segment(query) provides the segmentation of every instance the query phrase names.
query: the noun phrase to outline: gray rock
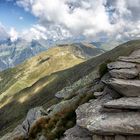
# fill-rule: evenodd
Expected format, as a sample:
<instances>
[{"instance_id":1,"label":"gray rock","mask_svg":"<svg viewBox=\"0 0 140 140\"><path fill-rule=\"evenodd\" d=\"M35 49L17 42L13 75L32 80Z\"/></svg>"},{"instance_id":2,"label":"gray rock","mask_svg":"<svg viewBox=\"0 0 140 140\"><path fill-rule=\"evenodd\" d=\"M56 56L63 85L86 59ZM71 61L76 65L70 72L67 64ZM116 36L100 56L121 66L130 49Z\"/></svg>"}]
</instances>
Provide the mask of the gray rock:
<instances>
[{"instance_id":1,"label":"gray rock","mask_svg":"<svg viewBox=\"0 0 140 140\"><path fill-rule=\"evenodd\" d=\"M60 99L68 99L78 95L78 94L82 94L88 91L90 89L86 87L82 87L84 88L81 88L77 91L70 92L66 91L63 91L63 90L56 93L55 96Z\"/></svg>"},{"instance_id":2,"label":"gray rock","mask_svg":"<svg viewBox=\"0 0 140 140\"><path fill-rule=\"evenodd\" d=\"M7 134L4 136L3 136L2 140L12 140L18 137L22 137L26 139L27 137L28 139L29 128L30 130L30 128L37 119L41 117L46 115L46 114L45 110L41 107L38 107L34 108L30 110L29 111L27 114L26 118L25 119L22 124L17 126L13 131L12 133Z\"/></svg>"},{"instance_id":3,"label":"gray rock","mask_svg":"<svg viewBox=\"0 0 140 140\"><path fill-rule=\"evenodd\" d=\"M140 56L138 57L132 57L128 56L130 57L121 56L117 59L120 61L124 62L128 63L126 62L131 63L136 63L140 64Z\"/></svg>"},{"instance_id":4,"label":"gray rock","mask_svg":"<svg viewBox=\"0 0 140 140\"><path fill-rule=\"evenodd\" d=\"M107 65L108 69L112 70L113 69L129 69L137 67L136 66L136 64L132 63L125 62L117 61L118 62L114 62L110 63Z\"/></svg>"},{"instance_id":5,"label":"gray rock","mask_svg":"<svg viewBox=\"0 0 140 140\"><path fill-rule=\"evenodd\" d=\"M87 130L76 125L76 126L66 131L64 135L66 135L60 140L92 140L92 134Z\"/></svg>"},{"instance_id":6,"label":"gray rock","mask_svg":"<svg viewBox=\"0 0 140 140\"><path fill-rule=\"evenodd\" d=\"M41 107L38 107L34 108L30 110L29 111L27 114L27 116L25 120L23 121L22 126L24 129L24 131L25 129L27 133L28 132L33 123L39 118L43 116L47 115L45 110Z\"/></svg>"},{"instance_id":7,"label":"gray rock","mask_svg":"<svg viewBox=\"0 0 140 140\"><path fill-rule=\"evenodd\" d=\"M136 135L131 135L133 136L127 136L127 139L125 140L140 140L140 135L134 136Z\"/></svg>"},{"instance_id":8,"label":"gray rock","mask_svg":"<svg viewBox=\"0 0 140 140\"><path fill-rule=\"evenodd\" d=\"M126 98L128 97L124 97L122 98L110 101L104 104L103 103L103 107L108 108L110 108L113 109L111 108L116 109L140 109L140 98L138 97L132 97Z\"/></svg>"},{"instance_id":9,"label":"gray rock","mask_svg":"<svg viewBox=\"0 0 140 140\"><path fill-rule=\"evenodd\" d=\"M97 98L103 95L103 92L94 92L94 96Z\"/></svg>"},{"instance_id":10,"label":"gray rock","mask_svg":"<svg viewBox=\"0 0 140 140\"><path fill-rule=\"evenodd\" d=\"M106 94L108 95L105 95L101 98L96 99L94 100L90 100L89 102L82 105L78 107L77 111L76 109L77 119L77 124L82 127L91 130L88 127L94 122L96 122L96 117L101 115L100 112L102 109L102 105L107 102L114 99L115 98L110 95L110 94Z\"/></svg>"},{"instance_id":11,"label":"gray rock","mask_svg":"<svg viewBox=\"0 0 140 140\"><path fill-rule=\"evenodd\" d=\"M139 72L136 68L132 68L134 69L114 69L110 71L109 72L110 74L113 78L117 78L120 79L118 78L123 79L132 79L138 76Z\"/></svg>"},{"instance_id":12,"label":"gray rock","mask_svg":"<svg viewBox=\"0 0 140 140\"><path fill-rule=\"evenodd\" d=\"M103 140L114 140L114 136L105 136Z\"/></svg>"},{"instance_id":13,"label":"gray rock","mask_svg":"<svg viewBox=\"0 0 140 140\"><path fill-rule=\"evenodd\" d=\"M129 80L117 79L113 78L109 80L106 82L106 83L111 86L111 87L119 93L123 95L123 96L132 97L136 96L140 96L140 80Z\"/></svg>"},{"instance_id":14,"label":"gray rock","mask_svg":"<svg viewBox=\"0 0 140 140\"><path fill-rule=\"evenodd\" d=\"M132 57L140 57L140 49L138 49L134 51L129 55Z\"/></svg>"},{"instance_id":15,"label":"gray rock","mask_svg":"<svg viewBox=\"0 0 140 140\"><path fill-rule=\"evenodd\" d=\"M91 132L97 134L107 135L122 134L140 134L140 112L122 112L114 113L102 112L102 105L107 102L111 100L111 98L107 97L107 94L105 97L100 99L92 100L90 102L80 106L76 111L77 117L77 124L82 127L87 129Z\"/></svg>"},{"instance_id":16,"label":"gray rock","mask_svg":"<svg viewBox=\"0 0 140 140\"><path fill-rule=\"evenodd\" d=\"M103 137L99 135L93 135L92 140L103 140Z\"/></svg>"},{"instance_id":17,"label":"gray rock","mask_svg":"<svg viewBox=\"0 0 140 140\"><path fill-rule=\"evenodd\" d=\"M105 86L106 85L102 82L99 83L93 86L93 92L102 92Z\"/></svg>"},{"instance_id":18,"label":"gray rock","mask_svg":"<svg viewBox=\"0 0 140 140\"><path fill-rule=\"evenodd\" d=\"M114 112L115 113L122 112L126 111L125 112L129 110L122 109L110 108L103 107L102 110L102 112L109 112L113 113Z\"/></svg>"},{"instance_id":19,"label":"gray rock","mask_svg":"<svg viewBox=\"0 0 140 140\"><path fill-rule=\"evenodd\" d=\"M108 96L109 98L112 98L112 99L118 99L118 98L121 98L122 96L114 90L107 86L104 88L103 95L105 95ZM110 97L109 96L110 96Z\"/></svg>"},{"instance_id":20,"label":"gray rock","mask_svg":"<svg viewBox=\"0 0 140 140\"><path fill-rule=\"evenodd\" d=\"M115 140L126 140L126 137L121 135L116 135L115 138Z\"/></svg>"}]
</instances>

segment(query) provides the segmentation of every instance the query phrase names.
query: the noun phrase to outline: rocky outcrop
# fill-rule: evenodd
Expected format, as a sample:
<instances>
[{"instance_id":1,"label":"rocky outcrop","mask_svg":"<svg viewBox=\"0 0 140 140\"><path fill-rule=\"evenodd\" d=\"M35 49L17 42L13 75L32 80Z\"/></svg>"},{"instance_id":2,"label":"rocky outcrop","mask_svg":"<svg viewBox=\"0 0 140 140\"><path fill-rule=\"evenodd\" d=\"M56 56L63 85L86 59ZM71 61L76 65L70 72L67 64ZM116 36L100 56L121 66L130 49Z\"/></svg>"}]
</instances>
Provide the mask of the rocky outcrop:
<instances>
[{"instance_id":1,"label":"rocky outcrop","mask_svg":"<svg viewBox=\"0 0 140 140\"><path fill-rule=\"evenodd\" d=\"M109 70L116 69L129 69L137 67L136 66L136 64L132 63L125 62L117 61L118 62L113 62L108 64L108 68Z\"/></svg>"},{"instance_id":2,"label":"rocky outcrop","mask_svg":"<svg viewBox=\"0 0 140 140\"><path fill-rule=\"evenodd\" d=\"M117 62L113 62L109 64L108 65L109 72L110 76L108 75L105 76L100 80L107 85L103 92L95 92L94 95L95 93L97 99L96 100L92 100L89 102L78 107L76 111L77 117L77 125L83 128L85 128L91 132L93 136L92 137L93 140L139 140L140 138L140 117L139 119L140 113L140 78L139 80L140 67L139 63L140 57L140 50L135 50L130 56L126 57L122 56L118 58ZM119 95L117 96L114 95Z\"/></svg>"},{"instance_id":3,"label":"rocky outcrop","mask_svg":"<svg viewBox=\"0 0 140 140\"><path fill-rule=\"evenodd\" d=\"M114 79L110 79L109 81L105 82L109 85L115 90L124 96L131 97L135 97L140 96L140 80L130 80L118 79L112 78Z\"/></svg>"},{"instance_id":4,"label":"rocky outcrop","mask_svg":"<svg viewBox=\"0 0 140 140\"><path fill-rule=\"evenodd\" d=\"M127 110L125 109L132 110L140 110L140 97L122 97L122 98L110 101L104 104L103 105L104 108L109 108L107 109L113 108L111 109L116 109Z\"/></svg>"},{"instance_id":5,"label":"rocky outcrop","mask_svg":"<svg viewBox=\"0 0 140 140\"><path fill-rule=\"evenodd\" d=\"M60 140L92 140L92 134L87 130L76 125L76 126L68 130L64 133L64 137Z\"/></svg>"},{"instance_id":6,"label":"rocky outcrop","mask_svg":"<svg viewBox=\"0 0 140 140\"><path fill-rule=\"evenodd\" d=\"M136 78L139 74L138 70L135 68L131 68L133 69L114 69L110 71L109 72L112 77L120 79L132 79Z\"/></svg>"},{"instance_id":7,"label":"rocky outcrop","mask_svg":"<svg viewBox=\"0 0 140 140\"><path fill-rule=\"evenodd\" d=\"M46 116L47 113L46 112L42 107L36 107L38 108L34 108L29 111L25 119L22 124L17 126L13 131L13 132L10 133L1 138L1 140L14 140L20 138L22 138L27 139L28 137L29 131L32 126L36 120L43 116Z\"/></svg>"}]
</instances>

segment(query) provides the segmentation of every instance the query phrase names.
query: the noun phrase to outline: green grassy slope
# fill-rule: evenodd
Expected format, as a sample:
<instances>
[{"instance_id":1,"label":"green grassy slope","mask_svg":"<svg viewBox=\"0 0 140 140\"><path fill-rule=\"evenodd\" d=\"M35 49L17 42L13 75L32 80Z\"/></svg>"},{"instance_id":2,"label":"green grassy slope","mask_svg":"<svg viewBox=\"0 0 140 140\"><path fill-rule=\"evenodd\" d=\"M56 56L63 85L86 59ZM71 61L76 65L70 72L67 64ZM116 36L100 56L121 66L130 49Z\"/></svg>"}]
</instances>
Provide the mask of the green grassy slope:
<instances>
[{"instance_id":1,"label":"green grassy slope","mask_svg":"<svg viewBox=\"0 0 140 140\"><path fill-rule=\"evenodd\" d=\"M17 125L19 121L21 121L26 114L29 109L38 106L42 105L46 107L46 108L54 103L58 102L58 101L54 96L57 91L59 91L65 87L73 84L73 83L86 75L90 74L90 73L99 68L101 64L109 60L111 61L116 59L118 56L125 55L129 55L134 49L139 48L140 48L140 41L138 40L136 41L131 41L127 43L121 45L112 50L101 55L84 62L68 69L57 71L51 74L46 76L42 76L42 78L41 78L32 85L27 87L16 93L10 98L9 103L4 106L0 109L0 135L4 134L5 133L13 128ZM14 68L16 69L12 69L12 76L14 75L15 76L16 71L22 71L23 69L18 68L20 69ZM7 75L6 78L9 79L8 74L4 73L2 78L4 78L5 74ZM7 89L5 88L7 87L3 86L5 89L3 91ZM28 66L31 65L30 63Z\"/></svg>"}]
</instances>

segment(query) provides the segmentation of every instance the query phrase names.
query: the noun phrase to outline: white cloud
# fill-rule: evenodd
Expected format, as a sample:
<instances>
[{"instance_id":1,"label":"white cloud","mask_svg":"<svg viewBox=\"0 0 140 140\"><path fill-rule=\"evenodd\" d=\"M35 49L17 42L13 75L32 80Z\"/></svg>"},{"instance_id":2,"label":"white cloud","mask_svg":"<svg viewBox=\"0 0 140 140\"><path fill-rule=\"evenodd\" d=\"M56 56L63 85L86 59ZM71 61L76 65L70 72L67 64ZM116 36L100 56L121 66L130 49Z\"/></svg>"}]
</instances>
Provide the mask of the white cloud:
<instances>
[{"instance_id":1,"label":"white cloud","mask_svg":"<svg viewBox=\"0 0 140 140\"><path fill-rule=\"evenodd\" d=\"M12 27L10 30L9 35L12 42L16 41L18 39L18 35L19 36L17 31Z\"/></svg>"},{"instance_id":2,"label":"white cloud","mask_svg":"<svg viewBox=\"0 0 140 140\"><path fill-rule=\"evenodd\" d=\"M27 41L31 41L33 39L37 40L41 39L50 40L48 39L55 41L59 40L57 39L62 40L66 38L70 37L69 31L68 33L65 29L64 29L59 26L50 26L47 28L38 24L37 25L33 25L33 27L29 28L31 29L25 30L23 31L20 36L22 37L23 35L25 40L26 39Z\"/></svg>"},{"instance_id":3,"label":"white cloud","mask_svg":"<svg viewBox=\"0 0 140 140\"><path fill-rule=\"evenodd\" d=\"M73 0L34 0L35 1L29 0L19 0L18 3L18 4L23 6L26 9L30 9L33 14L38 17L39 17L42 22L42 23L51 22L51 24L60 25L64 28L70 31L71 33L76 34L82 34L87 35L95 34L100 31L111 31L112 26L111 26L108 15L106 12L106 10L103 4L104 2L104 0L100 0L96 1L90 0L84 1L86 0L81 0L77 1ZM72 8L73 6L73 10Z\"/></svg>"},{"instance_id":4,"label":"white cloud","mask_svg":"<svg viewBox=\"0 0 140 140\"><path fill-rule=\"evenodd\" d=\"M44 38L42 39L62 40L71 37L84 36L85 38L89 38L93 39L104 37L104 36L110 38L115 38L119 40L126 38L135 38L140 37L140 0L17 0L17 5L24 7L26 11L31 12L35 16L39 18L39 23L31 28L24 31L17 36L24 36L28 40L35 39L39 39Z\"/></svg>"},{"instance_id":5,"label":"white cloud","mask_svg":"<svg viewBox=\"0 0 140 140\"><path fill-rule=\"evenodd\" d=\"M5 28L7 27L3 27L5 26L0 23L0 40L3 40L10 39L12 42L17 40L19 36L18 32L12 27L9 31Z\"/></svg>"},{"instance_id":6,"label":"white cloud","mask_svg":"<svg viewBox=\"0 0 140 140\"><path fill-rule=\"evenodd\" d=\"M26 41L31 41L33 39L37 40L42 39L47 39L46 34L45 36L46 30L47 29L42 26L38 25L35 25L29 29L25 30L21 33L21 37L24 36L24 39L28 40Z\"/></svg>"}]
</instances>

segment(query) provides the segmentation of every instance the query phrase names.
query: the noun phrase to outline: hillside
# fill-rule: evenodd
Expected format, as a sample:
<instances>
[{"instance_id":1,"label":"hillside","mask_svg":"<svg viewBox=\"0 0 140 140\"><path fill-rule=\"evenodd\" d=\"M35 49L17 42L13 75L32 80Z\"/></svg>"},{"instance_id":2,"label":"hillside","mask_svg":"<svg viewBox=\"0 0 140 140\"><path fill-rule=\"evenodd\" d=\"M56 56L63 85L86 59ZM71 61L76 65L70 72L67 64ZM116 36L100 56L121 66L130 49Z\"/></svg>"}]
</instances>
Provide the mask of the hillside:
<instances>
[{"instance_id":1,"label":"hillside","mask_svg":"<svg viewBox=\"0 0 140 140\"><path fill-rule=\"evenodd\" d=\"M14 67L19 64L20 64L26 60L44 51L49 49L49 46L53 46L50 44L45 40L33 40L29 42L23 39L18 39L17 41L13 42L10 41L10 39L8 39L1 42L0 40L0 71L5 70L5 69ZM84 56L86 53L86 57L91 58L89 57L97 55L103 50L95 47L96 46L91 45L91 47L88 49L86 46L88 46L89 43L85 44L81 43L74 43L71 45L76 45L77 47L81 47L82 49L87 48L87 49L83 51ZM94 46L94 54L92 50ZM62 46L66 45L68 44L65 44ZM91 52L90 49L90 48L91 48Z\"/></svg>"},{"instance_id":2,"label":"hillside","mask_svg":"<svg viewBox=\"0 0 140 140\"><path fill-rule=\"evenodd\" d=\"M72 92L73 94L71 98L69 96L69 100L70 99L74 96L75 92L82 88L86 86L90 87L89 86L94 84L94 80L98 78L107 71L105 65L106 63L114 60L120 56L128 55L133 51L136 49L140 48L140 41L138 40L136 41L131 41L121 45L112 50L101 55L88 60L80 64L65 70L62 69L51 74L46 76L43 75L43 72L39 72L41 73L38 75L42 74L42 78L38 79L33 85L29 86L18 92L17 90L16 94L12 94L11 98L7 97L3 98L2 105L8 99L9 101L4 105L3 106L0 111L0 117L1 123L0 121L1 134L3 134L12 129L20 122L21 122L23 118L30 108L43 105L45 109L54 104L60 101L60 99L55 98L55 95L58 91L63 90L60 92L67 92L71 93ZM28 67L32 64L33 64L34 67L34 63L29 63L31 60L25 63L29 65L21 65L17 67L6 72L5 70L1 75L4 76L0 78L8 80L6 77L8 73L13 73L11 77L12 80L13 76L14 78L16 73L20 71L21 73L24 68L24 66ZM6 90L6 88L2 81L1 84L1 91L3 92L0 97L2 97L3 94ZM78 104L81 104L86 101L85 99L81 101L82 100L79 100L84 98L84 96L74 99L80 101ZM29 76L31 75L26 71L25 73ZM78 54L78 58L82 61ZM10 92L6 95L9 96ZM17 69L20 67L22 69ZM8 84L7 86L11 87ZM77 106L77 103L74 104ZM88 101L89 97L87 97ZM74 60L72 63L73 64Z\"/></svg>"},{"instance_id":3,"label":"hillside","mask_svg":"<svg viewBox=\"0 0 140 140\"><path fill-rule=\"evenodd\" d=\"M81 46L72 44L73 45L69 45L65 44L67 45L63 45L56 47L54 47L45 52L43 52L40 54L28 60L14 68L5 70L6 71L0 72L0 108L5 107L5 106L18 98L18 102L20 103L24 103L28 97L28 96L32 97L33 95L41 92L40 90L52 83L54 84L53 82L57 77L58 76L54 76L50 75L50 74L67 69L88 59L94 56L101 54L103 51L94 47L86 47L84 44L81 48ZM42 103L49 99L42 98L39 102ZM21 110L24 111L22 112L27 111L28 107ZM34 99L32 105L36 102ZM10 111L11 110L12 112L13 108L12 108L8 110ZM41 79L38 85L38 80ZM39 87L34 88L35 85Z\"/></svg>"},{"instance_id":4,"label":"hillside","mask_svg":"<svg viewBox=\"0 0 140 140\"><path fill-rule=\"evenodd\" d=\"M32 57L43 51L47 49L47 47L45 45L38 41L34 40L33 40L30 42L28 42L24 40L20 40L20 39L14 42L12 42L8 39L3 42L0 42L0 71L5 70L5 69L13 67L21 63L27 59Z\"/></svg>"}]
</instances>

